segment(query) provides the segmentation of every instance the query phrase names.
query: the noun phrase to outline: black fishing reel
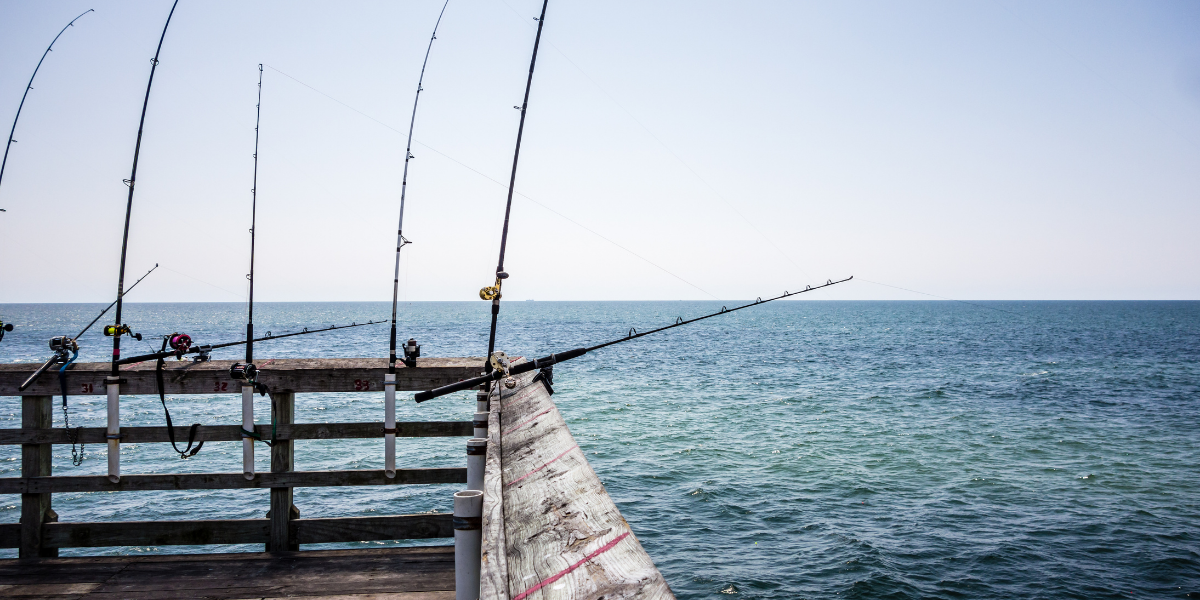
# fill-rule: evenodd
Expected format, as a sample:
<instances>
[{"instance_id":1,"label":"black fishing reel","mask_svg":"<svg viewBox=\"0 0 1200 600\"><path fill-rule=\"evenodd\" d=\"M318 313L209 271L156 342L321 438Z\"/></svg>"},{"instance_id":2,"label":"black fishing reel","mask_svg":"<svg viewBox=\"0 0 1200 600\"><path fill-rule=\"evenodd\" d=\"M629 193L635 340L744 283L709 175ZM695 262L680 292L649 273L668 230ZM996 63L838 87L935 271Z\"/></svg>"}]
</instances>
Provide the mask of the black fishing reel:
<instances>
[{"instance_id":1,"label":"black fishing reel","mask_svg":"<svg viewBox=\"0 0 1200 600\"><path fill-rule=\"evenodd\" d=\"M404 356L403 363L410 368L416 367L416 360L420 355L420 350L421 346L417 343L415 339L412 338L402 347Z\"/></svg>"},{"instance_id":2,"label":"black fishing reel","mask_svg":"<svg viewBox=\"0 0 1200 600\"><path fill-rule=\"evenodd\" d=\"M178 360L182 360L183 355L187 353L192 348L192 341L189 335L182 333L173 333L167 340L169 346L174 352Z\"/></svg>"},{"instance_id":3,"label":"black fishing reel","mask_svg":"<svg viewBox=\"0 0 1200 600\"><path fill-rule=\"evenodd\" d=\"M230 367L230 378L253 385L256 381L258 372L257 367L251 363L236 363Z\"/></svg>"},{"instance_id":4,"label":"black fishing reel","mask_svg":"<svg viewBox=\"0 0 1200 600\"><path fill-rule=\"evenodd\" d=\"M9 332L13 331L14 327L11 323L5 323L2 321L0 321L0 340L2 340L5 332Z\"/></svg>"},{"instance_id":5,"label":"black fishing reel","mask_svg":"<svg viewBox=\"0 0 1200 600\"><path fill-rule=\"evenodd\" d=\"M134 333L126 323L121 325L109 325L104 327L103 334L108 337L118 337L122 335L128 335L139 341L143 340L141 333Z\"/></svg>"},{"instance_id":6,"label":"black fishing reel","mask_svg":"<svg viewBox=\"0 0 1200 600\"><path fill-rule=\"evenodd\" d=\"M59 358L59 362L65 363L69 353L78 352L79 348L75 339L65 336L57 336L49 339L49 347Z\"/></svg>"}]
</instances>

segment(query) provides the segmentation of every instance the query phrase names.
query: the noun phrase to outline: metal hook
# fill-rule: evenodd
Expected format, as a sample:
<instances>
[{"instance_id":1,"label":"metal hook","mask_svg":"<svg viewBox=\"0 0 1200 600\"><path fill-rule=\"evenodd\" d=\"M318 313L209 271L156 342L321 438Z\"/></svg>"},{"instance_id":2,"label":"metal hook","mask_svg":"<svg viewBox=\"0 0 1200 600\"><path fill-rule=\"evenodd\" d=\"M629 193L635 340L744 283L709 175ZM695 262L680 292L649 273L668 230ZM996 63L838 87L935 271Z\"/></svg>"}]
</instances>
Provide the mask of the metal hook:
<instances>
[{"instance_id":1,"label":"metal hook","mask_svg":"<svg viewBox=\"0 0 1200 600\"><path fill-rule=\"evenodd\" d=\"M627 335L627 337L631 337L637 333L635 328L631 327Z\"/></svg>"},{"instance_id":2,"label":"metal hook","mask_svg":"<svg viewBox=\"0 0 1200 600\"><path fill-rule=\"evenodd\" d=\"M676 325L677 324L681 324L683 321L681 317L677 317Z\"/></svg>"}]
</instances>

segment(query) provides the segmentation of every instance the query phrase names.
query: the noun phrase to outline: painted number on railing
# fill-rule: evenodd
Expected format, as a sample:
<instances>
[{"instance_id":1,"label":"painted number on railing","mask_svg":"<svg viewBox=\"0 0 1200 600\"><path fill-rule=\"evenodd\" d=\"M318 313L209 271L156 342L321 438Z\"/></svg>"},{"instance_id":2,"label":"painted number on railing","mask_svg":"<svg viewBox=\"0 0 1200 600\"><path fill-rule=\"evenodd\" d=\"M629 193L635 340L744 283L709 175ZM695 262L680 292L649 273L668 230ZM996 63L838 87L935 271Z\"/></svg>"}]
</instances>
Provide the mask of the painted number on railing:
<instances>
[{"instance_id":1,"label":"painted number on railing","mask_svg":"<svg viewBox=\"0 0 1200 600\"><path fill-rule=\"evenodd\" d=\"M221 392L228 391L228 382L221 381L214 382L213 392Z\"/></svg>"},{"instance_id":2,"label":"painted number on railing","mask_svg":"<svg viewBox=\"0 0 1200 600\"><path fill-rule=\"evenodd\" d=\"M370 380L365 380L356 379L354 382L354 391L369 391L371 388L373 382Z\"/></svg>"},{"instance_id":3,"label":"painted number on railing","mask_svg":"<svg viewBox=\"0 0 1200 600\"><path fill-rule=\"evenodd\" d=\"M93 384L89 383L83 383L81 387L81 393L86 394L92 394L94 389Z\"/></svg>"}]
</instances>

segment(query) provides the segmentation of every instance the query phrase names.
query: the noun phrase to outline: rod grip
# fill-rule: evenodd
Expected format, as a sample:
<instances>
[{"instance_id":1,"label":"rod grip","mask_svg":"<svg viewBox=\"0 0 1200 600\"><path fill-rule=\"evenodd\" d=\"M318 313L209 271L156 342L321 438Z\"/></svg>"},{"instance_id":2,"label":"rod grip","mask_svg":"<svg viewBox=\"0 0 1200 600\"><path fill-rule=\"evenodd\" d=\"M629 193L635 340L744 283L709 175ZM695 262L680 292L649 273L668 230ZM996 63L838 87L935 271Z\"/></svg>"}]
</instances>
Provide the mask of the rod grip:
<instances>
[{"instance_id":1,"label":"rod grip","mask_svg":"<svg viewBox=\"0 0 1200 600\"><path fill-rule=\"evenodd\" d=\"M414 399L418 403L452 393L469 389L502 378L503 374L497 371L491 373L415 394ZM521 374L581 356L588 352L588 348L578 348L564 352L554 354L516 365L510 368L509 375Z\"/></svg>"}]
</instances>

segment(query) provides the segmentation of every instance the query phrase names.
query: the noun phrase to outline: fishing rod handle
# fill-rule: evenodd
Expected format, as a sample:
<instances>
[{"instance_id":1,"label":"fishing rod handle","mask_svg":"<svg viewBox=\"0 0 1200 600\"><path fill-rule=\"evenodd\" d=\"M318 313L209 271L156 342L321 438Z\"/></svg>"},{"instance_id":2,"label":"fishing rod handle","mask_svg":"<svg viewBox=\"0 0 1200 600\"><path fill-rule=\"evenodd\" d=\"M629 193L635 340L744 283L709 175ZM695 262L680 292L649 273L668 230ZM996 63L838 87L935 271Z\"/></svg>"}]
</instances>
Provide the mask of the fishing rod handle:
<instances>
[{"instance_id":1,"label":"fishing rod handle","mask_svg":"<svg viewBox=\"0 0 1200 600\"><path fill-rule=\"evenodd\" d=\"M418 403L455 392L471 389L483 384L503 378L504 374L498 371L493 371L491 373L415 394L414 399ZM581 356L587 352L587 348L578 348L561 353L552 354L548 356L512 366L509 370L508 375L516 375L546 367Z\"/></svg>"}]
</instances>

